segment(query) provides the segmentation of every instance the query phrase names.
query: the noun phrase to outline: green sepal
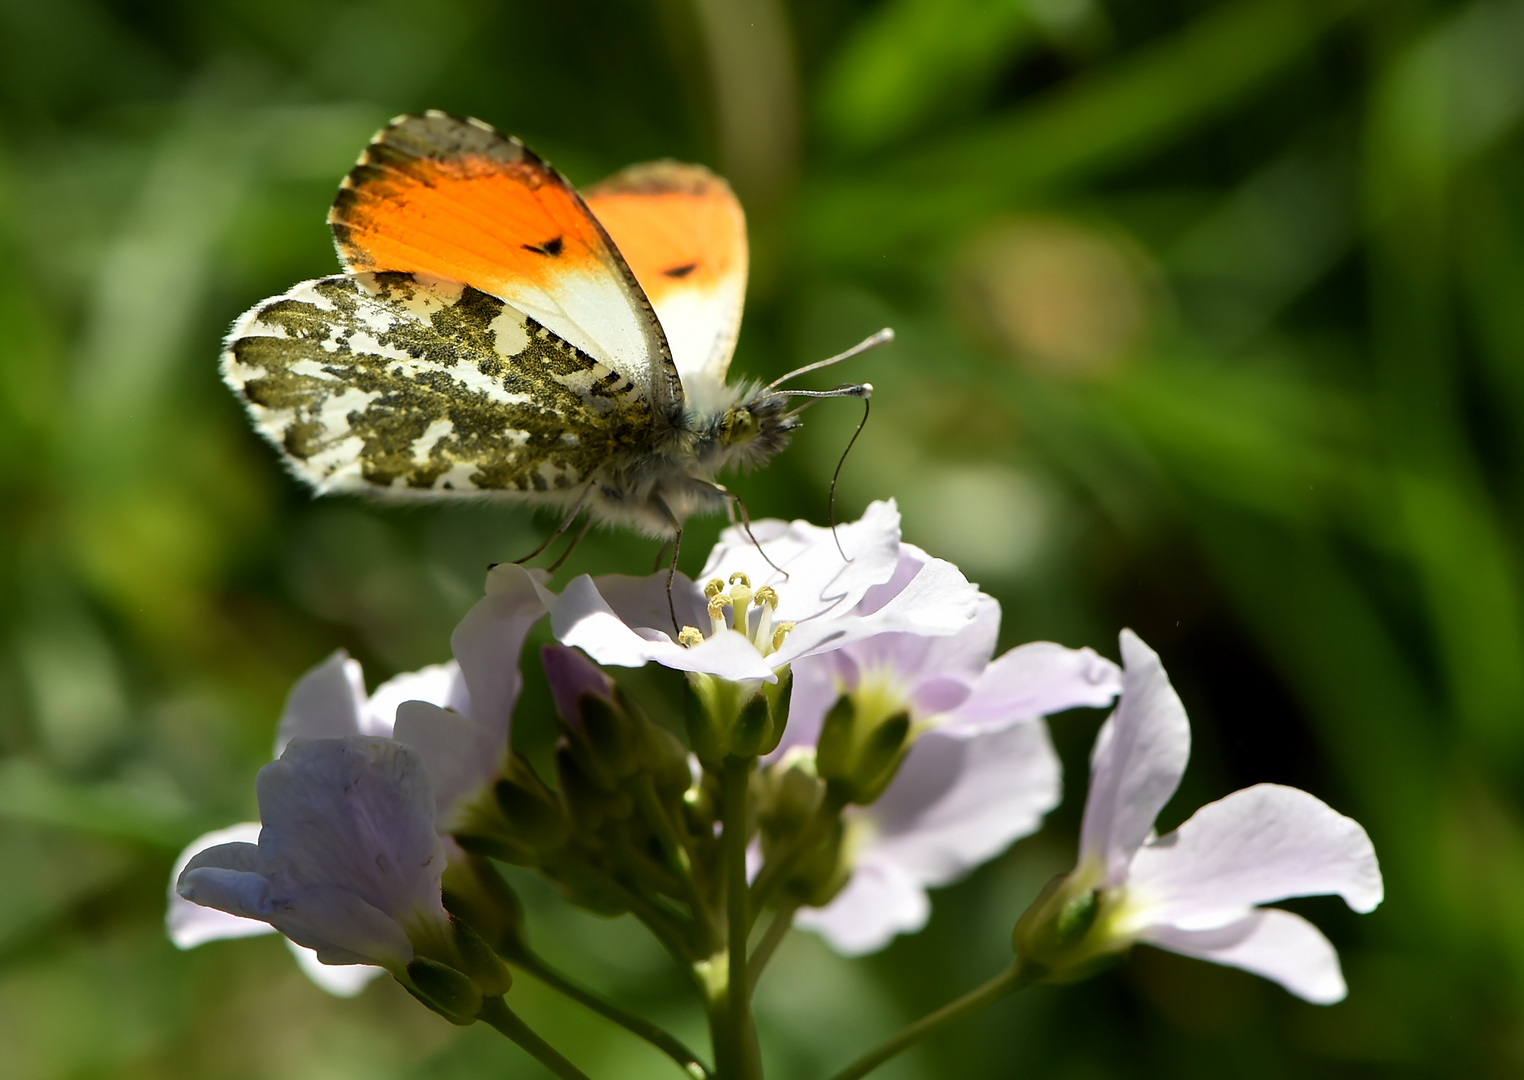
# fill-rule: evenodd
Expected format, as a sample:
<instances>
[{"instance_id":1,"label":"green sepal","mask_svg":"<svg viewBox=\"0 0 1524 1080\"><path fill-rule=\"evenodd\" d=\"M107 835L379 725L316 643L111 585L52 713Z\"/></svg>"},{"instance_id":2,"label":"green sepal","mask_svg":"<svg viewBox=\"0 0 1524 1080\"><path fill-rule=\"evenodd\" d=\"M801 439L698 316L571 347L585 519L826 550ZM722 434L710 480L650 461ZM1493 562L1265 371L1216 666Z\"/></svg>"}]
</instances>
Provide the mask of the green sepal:
<instances>
[{"instance_id":1,"label":"green sepal","mask_svg":"<svg viewBox=\"0 0 1524 1080\"><path fill-rule=\"evenodd\" d=\"M466 1026L474 1022L481 1008L483 997L475 982L468 976L443 963L423 957L416 957L407 966L405 987L424 1004L454 1024Z\"/></svg>"},{"instance_id":2,"label":"green sepal","mask_svg":"<svg viewBox=\"0 0 1524 1080\"><path fill-rule=\"evenodd\" d=\"M508 991L512 983L512 976L507 966L485 939L470 926L455 918L452 922L455 933L455 944L461 959L462 969L473 981L483 997L493 997L500 996Z\"/></svg>"},{"instance_id":3,"label":"green sepal","mask_svg":"<svg viewBox=\"0 0 1524 1080\"><path fill-rule=\"evenodd\" d=\"M760 748L768 742L771 732L772 722L770 704L765 694L758 692L743 705L731 728L727 742L728 756L739 758L754 758L762 752Z\"/></svg>"},{"instance_id":4,"label":"green sepal","mask_svg":"<svg viewBox=\"0 0 1524 1080\"><path fill-rule=\"evenodd\" d=\"M856 722L856 707L850 695L841 695L825 714L816 748L816 769L818 774L827 781L848 779L850 775Z\"/></svg>"},{"instance_id":5,"label":"green sepal","mask_svg":"<svg viewBox=\"0 0 1524 1080\"><path fill-rule=\"evenodd\" d=\"M861 805L871 804L880 796L896 774L907 749L907 739L911 726L911 718L907 712L900 712L884 721L872 730L858 754L852 778L854 789L852 801Z\"/></svg>"}]
</instances>

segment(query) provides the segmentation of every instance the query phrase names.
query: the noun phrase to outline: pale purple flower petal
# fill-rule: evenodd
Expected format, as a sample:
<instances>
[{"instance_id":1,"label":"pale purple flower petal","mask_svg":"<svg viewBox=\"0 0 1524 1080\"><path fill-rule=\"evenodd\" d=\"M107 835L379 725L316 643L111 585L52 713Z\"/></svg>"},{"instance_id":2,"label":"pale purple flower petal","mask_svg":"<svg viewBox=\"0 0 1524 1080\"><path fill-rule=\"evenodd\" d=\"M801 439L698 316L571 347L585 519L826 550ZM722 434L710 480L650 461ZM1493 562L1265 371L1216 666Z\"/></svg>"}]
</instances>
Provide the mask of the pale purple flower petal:
<instances>
[{"instance_id":1,"label":"pale purple flower petal","mask_svg":"<svg viewBox=\"0 0 1524 1080\"><path fill-rule=\"evenodd\" d=\"M394 738L419 752L435 798L436 827L446 831L455 823L455 811L475 793L494 778L506 749L506 740L500 744L494 732L459 714L422 700L409 700L397 706Z\"/></svg>"},{"instance_id":2,"label":"pale purple flower petal","mask_svg":"<svg viewBox=\"0 0 1524 1080\"><path fill-rule=\"evenodd\" d=\"M434 827L434 797L418 753L397 741L375 737L349 736L341 739L293 740L280 759L261 769L256 785L263 825L258 844L228 843L193 855L177 886L183 898L247 918L263 919L328 963L374 963L398 970L413 957L408 928L442 927L448 921L440 900L440 880L446 857Z\"/></svg>"},{"instance_id":3,"label":"pale purple flower petal","mask_svg":"<svg viewBox=\"0 0 1524 1080\"><path fill-rule=\"evenodd\" d=\"M891 861L867 860L856 867L851 878L834 900L826 908L801 908L794 919L797 926L820 934L835 951L848 957L874 953L889 943L896 934L917 932L924 927L930 915L930 903L924 889Z\"/></svg>"},{"instance_id":4,"label":"pale purple flower petal","mask_svg":"<svg viewBox=\"0 0 1524 1080\"><path fill-rule=\"evenodd\" d=\"M430 665L416 671L399 674L376 688L362 708L360 734L391 737L395 728L398 706L407 701L423 701L465 715L471 715L470 695L457 662L452 660L443 664Z\"/></svg>"},{"instance_id":5,"label":"pale purple flower petal","mask_svg":"<svg viewBox=\"0 0 1524 1080\"><path fill-rule=\"evenodd\" d=\"M1123 630L1120 637L1124 668L1124 689L1117 708L1100 733L1092 759L1091 783L1082 826L1081 861L1098 860L1104 869L1106 886L1116 886L1126 880L1128 863L1150 833L1157 816L1177 788L1189 756L1190 730L1185 710L1168 679L1156 654L1131 631Z\"/></svg>"},{"instance_id":6,"label":"pale purple flower petal","mask_svg":"<svg viewBox=\"0 0 1524 1080\"><path fill-rule=\"evenodd\" d=\"M189 949L210 941L245 937L274 932L274 928L262 921L241 917L193 903L181 897L176 890L176 882L193 857L205 850L229 843L257 843L261 826L258 821L242 823L204 834L189 844L176 859L169 881L166 926L171 941L180 949Z\"/></svg>"},{"instance_id":7,"label":"pale purple flower petal","mask_svg":"<svg viewBox=\"0 0 1524 1080\"><path fill-rule=\"evenodd\" d=\"M329 738L362 733L362 721L366 700L365 686L361 665L350 657L344 649L338 649L321 663L304 674L292 688L277 728L274 756L278 758L292 738Z\"/></svg>"},{"instance_id":8,"label":"pale purple flower petal","mask_svg":"<svg viewBox=\"0 0 1524 1080\"><path fill-rule=\"evenodd\" d=\"M1128 878L1129 899L1137 919L1191 930L1212 928L1241 918L1246 908L1296 896L1339 894L1356 912L1370 912L1383 900L1383 886L1372 844L1364 828L1308 793L1286 786L1259 784L1202 807L1176 831L1144 846L1133 859Z\"/></svg>"},{"instance_id":9,"label":"pale purple flower petal","mask_svg":"<svg viewBox=\"0 0 1524 1080\"><path fill-rule=\"evenodd\" d=\"M923 886L936 887L955 881L1036 829L1061 798L1061 768L1041 719L970 738L953 738L935 730L920 737L881 799L857 812L873 820L873 839L864 854L893 860Z\"/></svg>"},{"instance_id":10,"label":"pale purple flower petal","mask_svg":"<svg viewBox=\"0 0 1524 1080\"><path fill-rule=\"evenodd\" d=\"M1089 648L1071 649L1048 642L1033 642L1012 649L985 667L964 701L946 717L939 730L948 735L969 735L1076 707L1100 707L1109 704L1122 689L1122 669Z\"/></svg>"},{"instance_id":11,"label":"pale purple flower petal","mask_svg":"<svg viewBox=\"0 0 1524 1080\"><path fill-rule=\"evenodd\" d=\"M924 926L930 907L926 889L952 883L1034 830L1061 797L1060 766L1041 720L970 738L951 738L934 731L919 738L883 796L871 806L851 808L853 875L846 887L823 909L800 911L798 925L821 932L836 950L850 956L876 951L900 933L914 932Z\"/></svg>"},{"instance_id":12,"label":"pale purple flower petal","mask_svg":"<svg viewBox=\"0 0 1524 1080\"><path fill-rule=\"evenodd\" d=\"M424 699L469 715L501 746L506 746L512 713L523 684L519 658L529 631L546 612L538 591L547 575L544 570L528 570L513 564L498 564L487 573L485 597L470 610L452 634L451 647L468 692L469 710L460 708L448 701Z\"/></svg>"},{"instance_id":13,"label":"pale purple flower petal","mask_svg":"<svg viewBox=\"0 0 1524 1080\"><path fill-rule=\"evenodd\" d=\"M1140 939L1177 953L1244 970L1279 983L1288 991L1314 1004L1332 1004L1340 1001L1348 994L1335 948L1315 926L1291 912L1271 908L1257 909L1239 921L1215 929L1191 931L1168 927L1155 927Z\"/></svg>"}]
</instances>

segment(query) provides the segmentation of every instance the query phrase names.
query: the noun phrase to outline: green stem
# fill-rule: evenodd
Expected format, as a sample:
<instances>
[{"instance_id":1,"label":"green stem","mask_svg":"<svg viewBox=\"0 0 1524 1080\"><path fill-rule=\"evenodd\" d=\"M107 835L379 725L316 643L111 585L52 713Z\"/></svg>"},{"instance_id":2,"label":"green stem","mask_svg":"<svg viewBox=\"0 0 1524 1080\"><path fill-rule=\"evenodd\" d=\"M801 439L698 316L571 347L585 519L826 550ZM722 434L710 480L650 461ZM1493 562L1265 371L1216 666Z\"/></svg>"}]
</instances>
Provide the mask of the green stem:
<instances>
[{"instance_id":1,"label":"green stem","mask_svg":"<svg viewBox=\"0 0 1524 1080\"><path fill-rule=\"evenodd\" d=\"M480 1019L510 1039L563 1080L590 1080L587 1076L573 1065L527 1026L523 1020L509 1008L501 997L486 999L478 1015Z\"/></svg>"},{"instance_id":2,"label":"green stem","mask_svg":"<svg viewBox=\"0 0 1524 1080\"><path fill-rule=\"evenodd\" d=\"M698 1080L709 1080L711 1073L695 1054L680 1041L655 1024L622 1009L564 976L526 946L514 951L507 959L544 984L622 1027L667 1055L690 1076Z\"/></svg>"},{"instance_id":3,"label":"green stem","mask_svg":"<svg viewBox=\"0 0 1524 1080\"><path fill-rule=\"evenodd\" d=\"M795 907L789 906L777 910L758 944L749 957L749 972L748 991L753 990L762 972L770 960L773 953L791 928Z\"/></svg>"},{"instance_id":4,"label":"green stem","mask_svg":"<svg viewBox=\"0 0 1524 1080\"><path fill-rule=\"evenodd\" d=\"M1021 963L1017 961L1003 973L972 991L917 1020L872 1051L833 1076L830 1080L857 1080L920 1040L946 1026L964 1018L1028 984L1031 977L1024 972Z\"/></svg>"},{"instance_id":5,"label":"green stem","mask_svg":"<svg viewBox=\"0 0 1524 1080\"><path fill-rule=\"evenodd\" d=\"M752 763L751 759L727 758L724 764L722 791L722 840L726 876L727 956L726 985L721 1026L715 1033L717 1071L724 1080L761 1080L761 1064L750 1009L747 973L747 948L750 925L749 894L746 877L747 821L747 803Z\"/></svg>"}]
</instances>

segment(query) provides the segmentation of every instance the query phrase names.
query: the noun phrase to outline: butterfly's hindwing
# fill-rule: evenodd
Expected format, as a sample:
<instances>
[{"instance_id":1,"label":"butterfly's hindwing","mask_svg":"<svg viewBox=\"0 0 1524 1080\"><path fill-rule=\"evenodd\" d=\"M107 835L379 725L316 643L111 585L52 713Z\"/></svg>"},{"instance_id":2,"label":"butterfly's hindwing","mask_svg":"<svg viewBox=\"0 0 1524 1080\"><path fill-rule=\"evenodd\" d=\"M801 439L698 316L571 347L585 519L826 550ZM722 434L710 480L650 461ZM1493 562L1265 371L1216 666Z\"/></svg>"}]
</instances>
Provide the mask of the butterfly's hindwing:
<instances>
[{"instance_id":1,"label":"butterfly's hindwing","mask_svg":"<svg viewBox=\"0 0 1524 1080\"><path fill-rule=\"evenodd\" d=\"M641 386L574 347L504 302L468 286L401 273L360 273L311 281L255 308L234 325L223 360L224 378L246 403L261 432L282 451L293 470L323 492L349 491L422 496L464 491L565 499L601 470L608 472L648 451L658 441L658 422Z\"/></svg>"}]
</instances>

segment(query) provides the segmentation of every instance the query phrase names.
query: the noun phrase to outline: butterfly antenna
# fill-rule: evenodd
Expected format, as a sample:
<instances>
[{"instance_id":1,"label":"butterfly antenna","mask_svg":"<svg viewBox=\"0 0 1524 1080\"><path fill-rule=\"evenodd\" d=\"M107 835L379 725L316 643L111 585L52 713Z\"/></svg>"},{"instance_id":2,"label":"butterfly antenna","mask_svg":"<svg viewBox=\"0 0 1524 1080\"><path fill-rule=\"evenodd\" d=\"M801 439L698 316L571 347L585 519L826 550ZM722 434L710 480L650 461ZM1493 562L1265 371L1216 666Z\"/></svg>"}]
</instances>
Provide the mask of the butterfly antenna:
<instances>
[{"instance_id":1,"label":"butterfly antenna","mask_svg":"<svg viewBox=\"0 0 1524 1080\"><path fill-rule=\"evenodd\" d=\"M871 384L867 386L868 392L861 397L864 403L864 414L841 456L832 477L828 498L828 517L833 537L839 553L845 562L854 561L846 556L839 539L834 509L836 490L841 471L848 455L867 423L871 406Z\"/></svg>"},{"instance_id":2,"label":"butterfly antenna","mask_svg":"<svg viewBox=\"0 0 1524 1080\"><path fill-rule=\"evenodd\" d=\"M548 573L553 574L563 566L573 552L588 533L593 523L593 518L590 514L560 556L547 569Z\"/></svg>"},{"instance_id":3,"label":"butterfly antenna","mask_svg":"<svg viewBox=\"0 0 1524 1080\"><path fill-rule=\"evenodd\" d=\"M763 394L776 390L780 385L796 377L833 365L894 341L895 334L891 328L884 328L846 351L823 360L812 363L785 374L763 388Z\"/></svg>"}]
</instances>

